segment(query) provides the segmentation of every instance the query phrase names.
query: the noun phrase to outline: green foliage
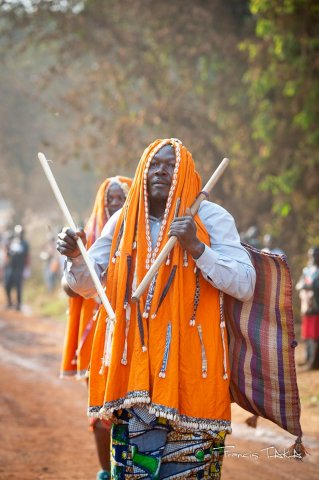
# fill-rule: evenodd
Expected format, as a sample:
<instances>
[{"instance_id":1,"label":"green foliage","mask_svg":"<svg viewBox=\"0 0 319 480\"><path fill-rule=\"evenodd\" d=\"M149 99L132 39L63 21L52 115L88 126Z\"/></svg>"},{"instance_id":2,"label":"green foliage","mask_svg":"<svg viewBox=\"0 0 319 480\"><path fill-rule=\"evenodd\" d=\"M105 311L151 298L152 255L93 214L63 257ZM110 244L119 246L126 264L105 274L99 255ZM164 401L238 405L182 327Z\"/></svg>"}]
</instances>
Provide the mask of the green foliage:
<instances>
[{"instance_id":1,"label":"green foliage","mask_svg":"<svg viewBox=\"0 0 319 480\"><path fill-rule=\"evenodd\" d=\"M267 190L271 190L272 194L275 196L282 193L289 195L294 191L299 178L301 169L299 165L295 165L292 169L284 171L281 176L275 175L267 175L264 181L260 183L261 189Z\"/></svg>"},{"instance_id":2,"label":"green foliage","mask_svg":"<svg viewBox=\"0 0 319 480\"><path fill-rule=\"evenodd\" d=\"M249 111L251 119L251 136L253 143L254 163L260 174L260 189L271 194L272 206L276 228L280 227L282 234L290 245L289 232L293 225L300 227L294 232L296 245L308 242L308 228L314 230L318 220L319 202L318 190L319 126L319 40L317 28L319 21L319 3L313 0L281 0L276 2L261 0L251 0L250 5L255 23L256 36L247 38L240 44L240 50L247 55L248 63L243 79L245 85L248 89L249 103ZM302 187L303 197L298 194Z\"/></svg>"},{"instance_id":3,"label":"green foliage","mask_svg":"<svg viewBox=\"0 0 319 480\"><path fill-rule=\"evenodd\" d=\"M65 10L57 8L62 2L31 2L37 7L29 13L16 6L0 18L0 57L3 67L0 73L0 85L6 85L0 110L3 172L10 170L6 195L13 193L18 183L25 199L34 185L34 167L29 160L40 147L62 163L72 161L86 169L94 169L101 177L118 173L133 175L139 157L147 144L155 138L170 136L179 137L191 150L199 170L205 181L224 155L231 157L232 165L214 191L213 199L219 201L233 213L241 230L256 223L263 233L270 229L277 234L285 251L296 256L318 237L319 211L318 185L319 171L319 34L319 4L317 0L248 0L244 2L216 0L210 2L185 0L154 2L139 0L130 3L112 0L89 0L82 2L64 2Z\"/></svg>"}]
</instances>

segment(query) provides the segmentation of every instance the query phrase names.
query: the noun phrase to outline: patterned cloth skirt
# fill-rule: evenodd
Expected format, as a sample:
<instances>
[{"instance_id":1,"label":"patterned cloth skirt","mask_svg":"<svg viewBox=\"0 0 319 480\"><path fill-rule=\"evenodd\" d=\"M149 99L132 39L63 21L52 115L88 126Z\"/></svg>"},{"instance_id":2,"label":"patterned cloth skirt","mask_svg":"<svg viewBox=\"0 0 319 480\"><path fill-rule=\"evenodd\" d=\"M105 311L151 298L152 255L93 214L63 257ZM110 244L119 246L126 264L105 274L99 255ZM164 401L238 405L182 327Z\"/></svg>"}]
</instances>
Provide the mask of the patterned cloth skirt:
<instances>
[{"instance_id":1,"label":"patterned cloth skirt","mask_svg":"<svg viewBox=\"0 0 319 480\"><path fill-rule=\"evenodd\" d=\"M199 430L195 432L182 428L174 428L167 419L157 417L148 413L144 407L117 411L112 425L111 442L111 478L115 480L142 479L158 480L171 479L209 479L216 480L221 478L221 470L224 451L225 431Z\"/></svg>"}]
</instances>

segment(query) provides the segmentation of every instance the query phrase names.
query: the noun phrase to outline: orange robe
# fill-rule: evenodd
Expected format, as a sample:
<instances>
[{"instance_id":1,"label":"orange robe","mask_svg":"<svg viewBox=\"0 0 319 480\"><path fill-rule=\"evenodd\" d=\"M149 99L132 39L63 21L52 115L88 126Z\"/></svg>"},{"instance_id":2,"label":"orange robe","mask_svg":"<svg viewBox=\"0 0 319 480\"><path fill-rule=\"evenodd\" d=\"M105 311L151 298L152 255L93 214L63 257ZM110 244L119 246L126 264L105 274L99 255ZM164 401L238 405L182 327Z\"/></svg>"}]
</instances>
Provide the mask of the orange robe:
<instances>
[{"instance_id":1,"label":"orange robe","mask_svg":"<svg viewBox=\"0 0 319 480\"><path fill-rule=\"evenodd\" d=\"M155 283L142 297L138 306L130 301L130 297L135 284L139 284L147 271L147 266L156 250L152 249L150 242L146 177L149 165L155 153L165 144L173 143L176 153L175 169L157 246L159 252L168 239L168 231L175 214L177 199L180 199L179 215L183 215L201 190L201 180L195 169L192 157L185 147L173 139L154 142L144 153L139 164L130 192L117 224L113 240L107 280L107 294L116 315L115 325L107 320L105 310L101 307L94 339L90 371L89 392L89 415L110 418L115 410L144 404L150 411L188 428L230 430L230 404L227 335L221 313L222 295L195 270L195 261L188 255L187 261L180 245L176 244L167 263L160 267ZM196 215L197 234L200 240L209 245L209 236L200 218ZM164 299L158 306L170 278L170 284Z\"/></svg>"},{"instance_id":2,"label":"orange robe","mask_svg":"<svg viewBox=\"0 0 319 480\"><path fill-rule=\"evenodd\" d=\"M91 356L91 352L95 328L96 326L95 317L100 305L98 298L94 299L85 299L79 296L74 298L69 299L68 319L63 352L61 367L61 377L75 377L79 379L86 378ZM87 243L86 247L89 248L100 235L105 224L109 218L109 214L107 206L107 193L108 189L113 183L117 183L128 189L124 192L126 195L131 184L131 179L119 176L106 179L99 188L92 213L85 229L87 237Z\"/></svg>"}]
</instances>

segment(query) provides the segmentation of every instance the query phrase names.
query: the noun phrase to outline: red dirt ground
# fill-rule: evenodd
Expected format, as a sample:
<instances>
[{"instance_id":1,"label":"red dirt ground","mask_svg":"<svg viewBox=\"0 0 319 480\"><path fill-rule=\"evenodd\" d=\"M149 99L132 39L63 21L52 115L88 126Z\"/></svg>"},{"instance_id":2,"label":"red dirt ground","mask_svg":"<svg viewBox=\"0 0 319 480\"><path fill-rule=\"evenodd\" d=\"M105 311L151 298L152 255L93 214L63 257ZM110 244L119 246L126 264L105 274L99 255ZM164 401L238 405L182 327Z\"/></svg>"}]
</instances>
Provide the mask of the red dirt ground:
<instances>
[{"instance_id":1,"label":"red dirt ground","mask_svg":"<svg viewBox=\"0 0 319 480\"><path fill-rule=\"evenodd\" d=\"M0 331L1 335L0 354L1 363L0 386L0 476L1 480L64 480L68 479L85 480L94 480L99 468L92 433L88 431L86 415L86 386L82 382L59 380L59 366L64 334L64 324L50 318L42 318L13 311L7 311L0 305ZM222 480L265 480L271 478L281 480L294 478L312 480L318 479L319 439L319 371L299 373L299 387L303 406L302 421L305 436L304 444L311 449L311 455L306 457L303 462L285 458L274 458L274 449L269 447L274 445L280 454L294 442L294 438L267 421L261 419L256 430L248 428L245 424L245 419L251 415L235 406L233 410L234 434L227 437L228 451L224 463Z\"/></svg>"}]
</instances>

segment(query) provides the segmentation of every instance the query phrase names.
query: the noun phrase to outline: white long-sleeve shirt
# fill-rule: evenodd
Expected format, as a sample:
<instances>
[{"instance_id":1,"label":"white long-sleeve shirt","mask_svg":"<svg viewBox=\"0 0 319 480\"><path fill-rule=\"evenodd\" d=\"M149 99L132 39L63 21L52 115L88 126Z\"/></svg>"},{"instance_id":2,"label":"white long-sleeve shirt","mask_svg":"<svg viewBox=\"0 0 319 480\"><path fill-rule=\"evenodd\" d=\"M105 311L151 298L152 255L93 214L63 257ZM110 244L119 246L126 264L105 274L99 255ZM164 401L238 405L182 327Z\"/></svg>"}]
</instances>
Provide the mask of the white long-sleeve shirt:
<instances>
[{"instance_id":1,"label":"white long-sleeve shirt","mask_svg":"<svg viewBox=\"0 0 319 480\"><path fill-rule=\"evenodd\" d=\"M218 205L208 201L202 201L198 213L210 236L210 247L206 245L203 253L195 262L205 279L218 289L242 301L249 300L253 294L256 280L256 273L246 249L241 245L239 235L233 217L223 208ZM109 220L102 231L101 237L94 243L88 251L90 258L99 277L103 284L104 278L103 274L108 266L113 234L121 211L117 211ZM77 293L86 298L95 297L96 290L82 255L75 258L67 258L64 275L69 286ZM150 216L150 229L153 248L156 243L162 220Z\"/></svg>"}]
</instances>

